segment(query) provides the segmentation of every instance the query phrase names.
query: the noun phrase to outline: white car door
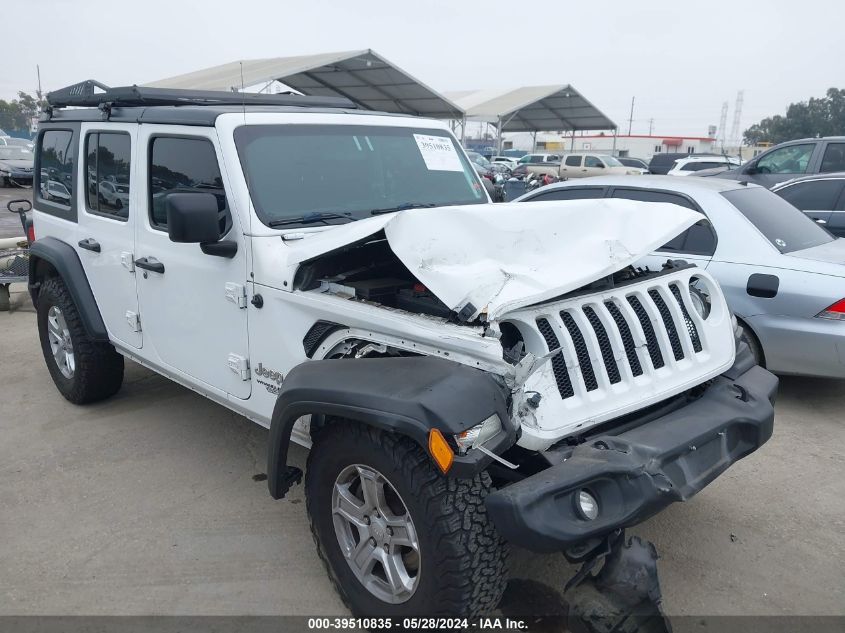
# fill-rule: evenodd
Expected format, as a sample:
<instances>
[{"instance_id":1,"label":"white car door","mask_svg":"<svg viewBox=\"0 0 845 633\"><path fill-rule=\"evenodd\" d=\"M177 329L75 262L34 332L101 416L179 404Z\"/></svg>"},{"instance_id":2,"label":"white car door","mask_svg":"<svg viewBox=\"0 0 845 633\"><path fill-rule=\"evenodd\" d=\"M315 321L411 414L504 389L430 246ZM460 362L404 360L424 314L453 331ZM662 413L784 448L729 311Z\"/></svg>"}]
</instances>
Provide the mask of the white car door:
<instances>
[{"instance_id":1,"label":"white car door","mask_svg":"<svg viewBox=\"0 0 845 633\"><path fill-rule=\"evenodd\" d=\"M149 152L140 169L140 180L145 193L146 207L138 224L135 256L142 325L145 336L144 356L151 362L208 390L239 399L249 398L251 391L249 372L246 297L247 257L245 240L238 216L227 193L227 177L221 166L218 139L214 128L185 127L145 125L141 127L140 144ZM232 257L206 254L199 244L171 242L167 230L166 197L171 192L199 192L215 194L220 212L221 238L236 242L237 250Z\"/></svg>"},{"instance_id":2,"label":"white car door","mask_svg":"<svg viewBox=\"0 0 845 633\"><path fill-rule=\"evenodd\" d=\"M81 130L82 174L87 176L84 181L84 195L79 197L78 232L79 240L75 246L110 337L133 348L142 348L142 343L133 259L136 221L143 204L143 195L138 184L137 169L137 125L110 123L107 130L98 128L96 124L83 124ZM129 187L129 205L114 205L114 196L99 191L108 176L124 178Z\"/></svg>"}]
</instances>

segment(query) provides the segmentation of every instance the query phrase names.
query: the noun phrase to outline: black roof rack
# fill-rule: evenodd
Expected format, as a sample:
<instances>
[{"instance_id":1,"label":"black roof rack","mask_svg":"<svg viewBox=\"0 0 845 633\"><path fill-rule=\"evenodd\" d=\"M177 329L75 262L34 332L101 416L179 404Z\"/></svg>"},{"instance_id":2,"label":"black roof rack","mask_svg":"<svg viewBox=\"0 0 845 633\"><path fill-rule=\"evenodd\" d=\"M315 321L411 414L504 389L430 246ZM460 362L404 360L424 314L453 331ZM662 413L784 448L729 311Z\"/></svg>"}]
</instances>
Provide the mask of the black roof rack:
<instances>
[{"instance_id":1,"label":"black roof rack","mask_svg":"<svg viewBox=\"0 0 845 633\"><path fill-rule=\"evenodd\" d=\"M116 87L112 88L94 80L88 80L48 93L46 98L50 108L62 108L71 106L92 107L109 110L113 107L180 106L213 106L228 105L291 106L356 109L358 106L351 100L340 97L320 97L290 94L259 94L253 93L160 88L136 86Z\"/></svg>"}]
</instances>

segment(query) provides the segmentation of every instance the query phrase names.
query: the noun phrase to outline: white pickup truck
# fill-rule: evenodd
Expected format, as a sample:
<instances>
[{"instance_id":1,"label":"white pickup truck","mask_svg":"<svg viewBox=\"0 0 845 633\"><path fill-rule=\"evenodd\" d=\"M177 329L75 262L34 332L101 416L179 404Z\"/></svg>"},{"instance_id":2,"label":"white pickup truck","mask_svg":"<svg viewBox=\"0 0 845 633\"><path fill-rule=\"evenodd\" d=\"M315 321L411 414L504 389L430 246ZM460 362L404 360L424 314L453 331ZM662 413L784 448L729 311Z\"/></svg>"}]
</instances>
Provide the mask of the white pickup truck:
<instances>
[{"instance_id":1,"label":"white pickup truck","mask_svg":"<svg viewBox=\"0 0 845 633\"><path fill-rule=\"evenodd\" d=\"M631 548L618 534L675 502L686 500L771 437L776 380L740 345L724 297L711 276L695 267L673 263L658 271L635 269L631 263L699 220L698 214L675 205L616 200L493 205L446 122L359 110L343 99L119 88L87 82L51 94L39 126L35 175L65 185L67 198L50 197L36 181L30 283L44 358L60 394L79 405L106 398L120 390L125 358L138 362L269 429L267 471L270 495L281 499L303 475L287 458L290 441L310 447L304 491L316 546L339 593L357 616L443 615L471 617L494 609L505 587L507 542L542 552L559 552L590 565L603 556L626 556ZM125 204L115 205L97 189L107 182L123 183Z\"/></svg>"}]
</instances>

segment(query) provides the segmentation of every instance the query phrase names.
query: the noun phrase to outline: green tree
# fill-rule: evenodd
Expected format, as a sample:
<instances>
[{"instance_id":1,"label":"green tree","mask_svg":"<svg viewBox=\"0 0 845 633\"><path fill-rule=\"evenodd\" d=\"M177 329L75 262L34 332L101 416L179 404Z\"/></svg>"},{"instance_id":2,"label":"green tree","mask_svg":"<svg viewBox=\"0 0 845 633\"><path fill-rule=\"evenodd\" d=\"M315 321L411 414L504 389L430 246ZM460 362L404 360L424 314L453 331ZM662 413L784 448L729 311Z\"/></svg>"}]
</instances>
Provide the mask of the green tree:
<instances>
[{"instance_id":1,"label":"green tree","mask_svg":"<svg viewBox=\"0 0 845 633\"><path fill-rule=\"evenodd\" d=\"M778 143L804 137L845 135L845 89L830 88L823 98L811 98L805 102L793 103L788 106L785 116L777 115L766 118L746 129L743 136L745 144L752 145L762 142Z\"/></svg>"},{"instance_id":2,"label":"green tree","mask_svg":"<svg viewBox=\"0 0 845 633\"><path fill-rule=\"evenodd\" d=\"M30 122L33 117L37 115L39 110L43 103L39 103L38 99L24 92L18 91L18 98L10 101L0 100L0 129L11 130L28 130L30 126Z\"/></svg>"}]
</instances>

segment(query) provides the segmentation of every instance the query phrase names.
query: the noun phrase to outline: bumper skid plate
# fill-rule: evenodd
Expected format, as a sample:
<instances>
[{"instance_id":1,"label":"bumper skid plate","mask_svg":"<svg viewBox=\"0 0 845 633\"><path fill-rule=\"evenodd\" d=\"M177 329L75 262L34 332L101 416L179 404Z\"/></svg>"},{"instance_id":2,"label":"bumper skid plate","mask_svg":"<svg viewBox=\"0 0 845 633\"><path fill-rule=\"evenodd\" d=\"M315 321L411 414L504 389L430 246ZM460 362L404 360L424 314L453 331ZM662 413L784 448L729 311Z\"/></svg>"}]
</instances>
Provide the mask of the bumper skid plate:
<instances>
[{"instance_id":1,"label":"bumper skid plate","mask_svg":"<svg viewBox=\"0 0 845 633\"><path fill-rule=\"evenodd\" d=\"M578 446L565 461L493 493L487 499L488 513L502 536L512 543L534 551L547 552L570 550L593 540L603 538L615 530L636 525L676 501L685 501L701 490L735 462L753 452L771 437L774 417L773 405L778 379L761 367L753 366L740 374L731 371L715 380L701 397L677 410L619 434L598 437ZM586 489L598 502L598 516L592 521L582 517L576 505L577 494Z\"/></svg>"}]
</instances>

